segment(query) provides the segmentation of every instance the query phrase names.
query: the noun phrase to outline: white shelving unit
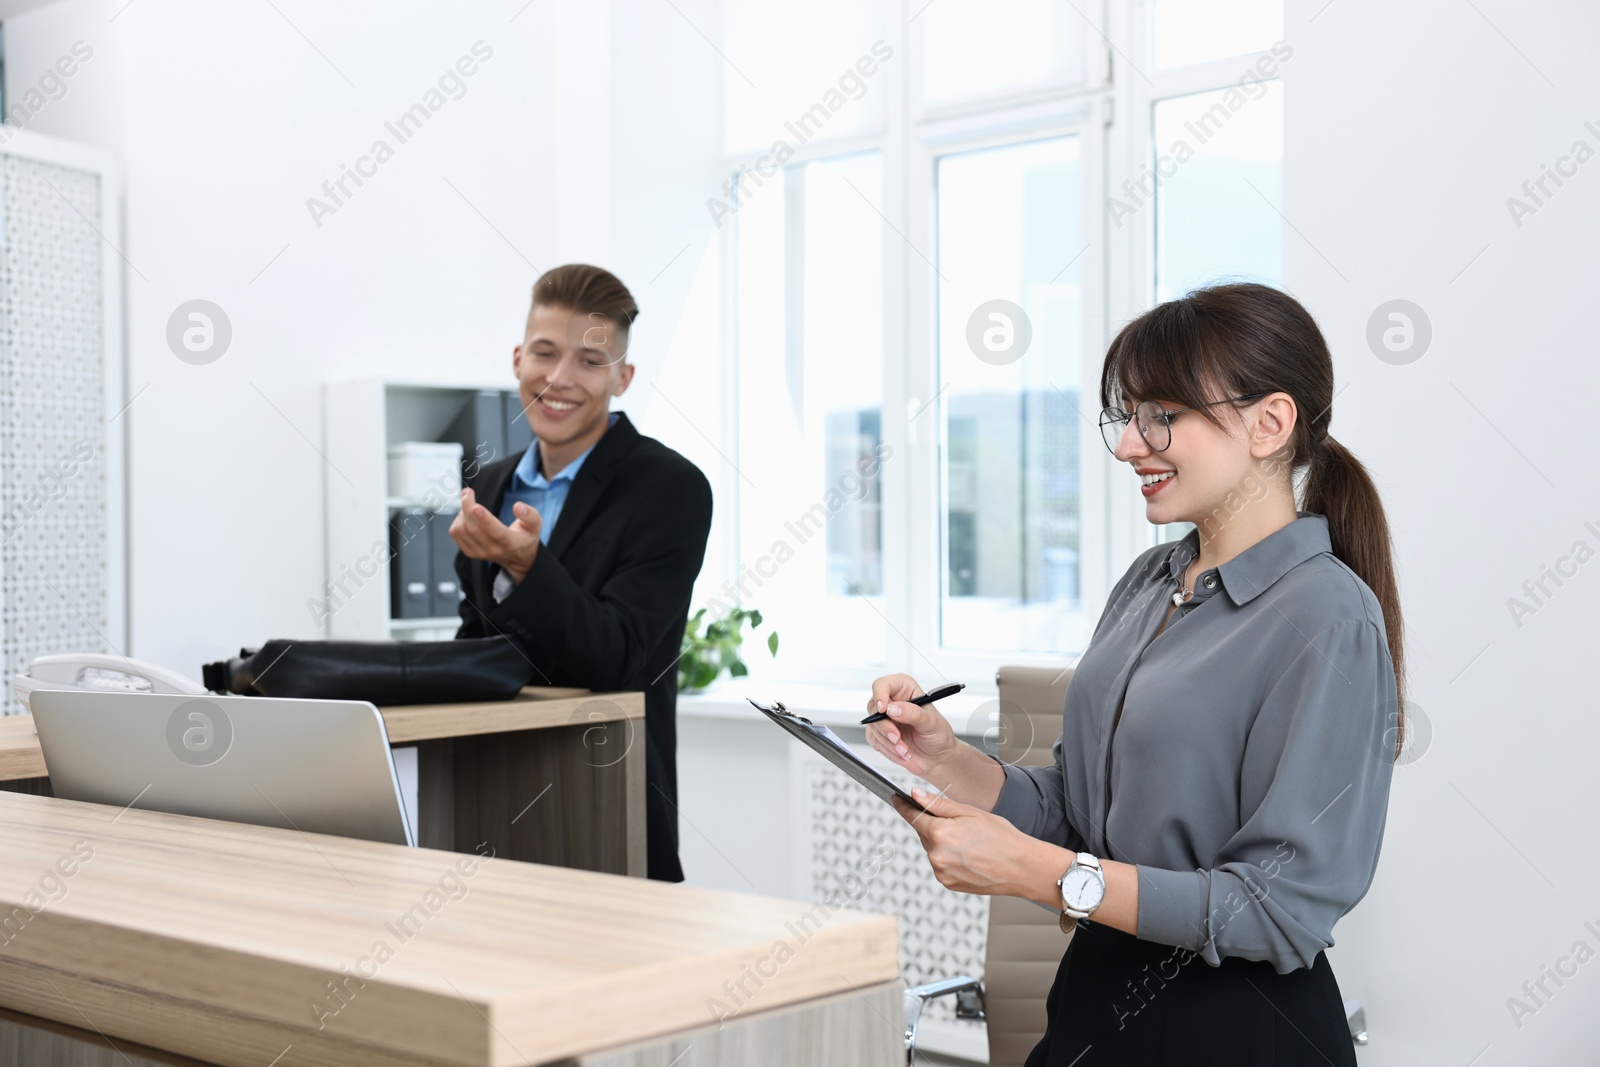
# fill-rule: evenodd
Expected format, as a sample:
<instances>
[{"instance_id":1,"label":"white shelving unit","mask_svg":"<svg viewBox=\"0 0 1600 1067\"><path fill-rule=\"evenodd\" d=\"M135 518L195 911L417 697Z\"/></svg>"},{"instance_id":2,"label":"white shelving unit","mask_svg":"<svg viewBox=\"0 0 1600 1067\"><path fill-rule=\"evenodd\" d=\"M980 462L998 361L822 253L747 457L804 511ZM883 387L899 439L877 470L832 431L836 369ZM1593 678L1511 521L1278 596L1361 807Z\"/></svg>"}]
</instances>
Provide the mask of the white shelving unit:
<instances>
[{"instance_id":1,"label":"white shelving unit","mask_svg":"<svg viewBox=\"0 0 1600 1067\"><path fill-rule=\"evenodd\" d=\"M395 511L405 506L452 512L459 508L456 496L445 491L420 500L391 496L388 483L388 446L403 441L435 441L479 390L514 388L514 382L473 383L365 378L325 384L323 440L330 468L325 483L327 525L325 536L326 582L324 592L326 633L331 638L358 640L439 640L452 638L460 621L455 617L390 619L390 577L387 562L388 524Z\"/></svg>"}]
</instances>

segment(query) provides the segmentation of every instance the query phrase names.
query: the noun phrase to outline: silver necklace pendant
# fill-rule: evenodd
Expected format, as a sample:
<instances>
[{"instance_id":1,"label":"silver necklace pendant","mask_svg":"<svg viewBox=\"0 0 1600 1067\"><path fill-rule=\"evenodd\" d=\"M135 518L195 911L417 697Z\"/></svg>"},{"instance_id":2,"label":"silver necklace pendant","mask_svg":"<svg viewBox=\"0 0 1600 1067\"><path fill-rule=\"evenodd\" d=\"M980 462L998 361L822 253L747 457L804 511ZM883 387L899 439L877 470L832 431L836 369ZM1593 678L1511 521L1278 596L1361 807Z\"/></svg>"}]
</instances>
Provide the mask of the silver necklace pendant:
<instances>
[{"instance_id":1,"label":"silver necklace pendant","mask_svg":"<svg viewBox=\"0 0 1600 1067\"><path fill-rule=\"evenodd\" d=\"M1172 602L1176 605L1181 605L1192 597L1192 590L1179 588L1180 590L1172 595Z\"/></svg>"}]
</instances>

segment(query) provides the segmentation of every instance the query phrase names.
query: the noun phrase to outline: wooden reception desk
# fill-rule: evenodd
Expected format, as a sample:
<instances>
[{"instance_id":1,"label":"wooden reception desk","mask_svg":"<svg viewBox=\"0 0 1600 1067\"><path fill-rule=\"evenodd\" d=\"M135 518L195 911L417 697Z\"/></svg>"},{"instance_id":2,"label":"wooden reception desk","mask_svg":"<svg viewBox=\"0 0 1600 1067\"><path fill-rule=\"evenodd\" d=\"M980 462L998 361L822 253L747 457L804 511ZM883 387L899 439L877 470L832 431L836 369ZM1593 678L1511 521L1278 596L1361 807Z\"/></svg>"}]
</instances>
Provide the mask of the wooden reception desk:
<instances>
[{"instance_id":1,"label":"wooden reception desk","mask_svg":"<svg viewBox=\"0 0 1600 1067\"><path fill-rule=\"evenodd\" d=\"M0 793L0 1046L25 1051L17 1062L67 1064L207 1063L244 1066L561 1064L570 1067L730 1067L735 1064L783 1064L789 1067L886 1067L904 1061L895 920L885 916L569 869L9 793Z\"/></svg>"},{"instance_id":2,"label":"wooden reception desk","mask_svg":"<svg viewBox=\"0 0 1600 1067\"><path fill-rule=\"evenodd\" d=\"M418 842L425 847L470 852L486 841L503 858L644 877L646 869L644 706L642 693L590 693L584 690L529 687L511 701L381 708L391 745L418 747ZM0 717L0 790L49 795L46 769L30 715Z\"/></svg>"}]
</instances>

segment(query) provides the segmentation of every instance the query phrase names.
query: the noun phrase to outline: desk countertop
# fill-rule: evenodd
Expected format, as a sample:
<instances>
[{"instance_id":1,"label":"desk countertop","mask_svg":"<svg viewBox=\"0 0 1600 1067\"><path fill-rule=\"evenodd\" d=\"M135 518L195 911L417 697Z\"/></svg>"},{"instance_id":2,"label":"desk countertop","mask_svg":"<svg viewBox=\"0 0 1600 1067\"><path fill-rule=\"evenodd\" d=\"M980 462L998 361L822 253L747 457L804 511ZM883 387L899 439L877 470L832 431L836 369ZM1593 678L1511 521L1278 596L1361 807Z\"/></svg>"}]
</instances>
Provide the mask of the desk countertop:
<instances>
[{"instance_id":1,"label":"desk countertop","mask_svg":"<svg viewBox=\"0 0 1600 1067\"><path fill-rule=\"evenodd\" d=\"M717 1010L762 1011L891 980L899 973L894 919L816 905L523 863L0 792L0 1006L210 1061L245 1064L535 1064L715 1023Z\"/></svg>"},{"instance_id":2,"label":"desk countertop","mask_svg":"<svg viewBox=\"0 0 1600 1067\"><path fill-rule=\"evenodd\" d=\"M380 709L392 744L408 744L423 740L515 731L584 723L644 718L642 693L589 693L583 689L529 687L513 700L441 705L410 705ZM0 717L0 781L39 778L47 773L30 714Z\"/></svg>"}]
</instances>

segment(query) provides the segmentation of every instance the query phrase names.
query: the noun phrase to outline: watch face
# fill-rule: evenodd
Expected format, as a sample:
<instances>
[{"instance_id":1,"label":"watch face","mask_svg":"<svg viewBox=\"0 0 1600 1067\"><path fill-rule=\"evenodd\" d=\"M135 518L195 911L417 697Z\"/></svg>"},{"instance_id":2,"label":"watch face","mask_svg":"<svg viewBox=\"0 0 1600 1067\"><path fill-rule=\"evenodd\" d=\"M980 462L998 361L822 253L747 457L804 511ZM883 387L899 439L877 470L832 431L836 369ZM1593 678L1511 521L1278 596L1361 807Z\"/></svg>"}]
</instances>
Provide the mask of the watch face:
<instances>
[{"instance_id":1,"label":"watch face","mask_svg":"<svg viewBox=\"0 0 1600 1067\"><path fill-rule=\"evenodd\" d=\"M1086 911L1091 910L1099 904L1104 894L1103 878L1090 867L1075 867L1067 872L1061 883L1063 902L1076 909Z\"/></svg>"}]
</instances>

